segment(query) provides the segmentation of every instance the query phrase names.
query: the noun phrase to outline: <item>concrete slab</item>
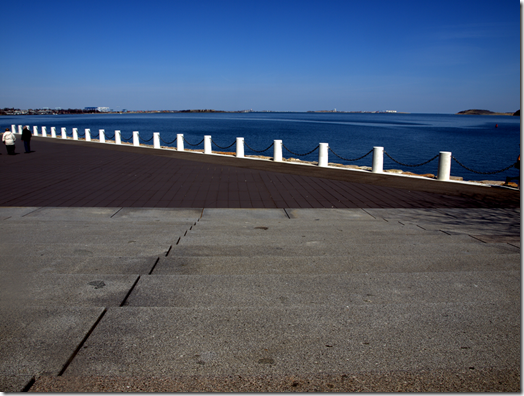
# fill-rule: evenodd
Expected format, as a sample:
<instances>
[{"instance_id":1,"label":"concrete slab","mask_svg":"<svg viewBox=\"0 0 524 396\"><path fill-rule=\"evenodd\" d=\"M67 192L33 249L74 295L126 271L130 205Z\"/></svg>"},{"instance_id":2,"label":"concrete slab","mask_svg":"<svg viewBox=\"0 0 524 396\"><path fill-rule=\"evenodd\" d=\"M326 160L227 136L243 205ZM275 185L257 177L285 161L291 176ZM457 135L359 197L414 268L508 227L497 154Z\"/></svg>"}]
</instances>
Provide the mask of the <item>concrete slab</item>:
<instances>
[{"instance_id":1,"label":"concrete slab","mask_svg":"<svg viewBox=\"0 0 524 396\"><path fill-rule=\"evenodd\" d=\"M112 215L118 212L119 208L82 207L43 207L24 215L23 218L36 219L42 219L54 221L77 221L82 220L95 221L110 220Z\"/></svg>"},{"instance_id":2,"label":"concrete slab","mask_svg":"<svg viewBox=\"0 0 524 396\"><path fill-rule=\"evenodd\" d=\"M448 257L454 255L489 254L503 254L520 253L520 249L508 244L486 244L481 242L475 243L446 243L445 248L436 244L422 244L409 241L399 244L391 243L375 244L371 242L367 244L333 244L328 241L314 241L306 242L300 245L292 245L275 241L269 245L262 246L257 244L219 245L209 245L204 242L200 244L187 244L182 241L170 250L168 257L183 256L194 256L198 257L207 256L241 256L245 257L260 256L336 256L365 257L399 255L414 256L441 256Z\"/></svg>"},{"instance_id":3,"label":"concrete slab","mask_svg":"<svg viewBox=\"0 0 524 396\"><path fill-rule=\"evenodd\" d=\"M37 207L0 207L0 221L5 220L7 220L11 218L19 218L32 212L38 209Z\"/></svg>"},{"instance_id":4,"label":"concrete slab","mask_svg":"<svg viewBox=\"0 0 524 396\"><path fill-rule=\"evenodd\" d=\"M45 373L56 376L64 367L69 359L75 352L84 338L105 310L99 307L16 307L16 309L8 308L0 308L1 325L0 330L0 372L5 377L11 377L13 381L6 387L19 386L20 382L19 376L33 376Z\"/></svg>"},{"instance_id":5,"label":"concrete slab","mask_svg":"<svg viewBox=\"0 0 524 396\"><path fill-rule=\"evenodd\" d=\"M512 254L490 254L438 256L408 256L400 255L356 257L348 256L254 256L247 257L237 256L184 256L162 257L156 265L153 274L158 275L206 275L269 274L332 274L420 272L487 271L496 271L519 270L521 266L520 253Z\"/></svg>"},{"instance_id":6,"label":"concrete slab","mask_svg":"<svg viewBox=\"0 0 524 396\"><path fill-rule=\"evenodd\" d=\"M415 223L427 229L439 229L465 233L486 234L520 235L520 210L498 209L460 209L452 208L450 209L415 209L411 210L401 209L364 209L369 213L375 217L407 223Z\"/></svg>"},{"instance_id":7,"label":"concrete slab","mask_svg":"<svg viewBox=\"0 0 524 396\"><path fill-rule=\"evenodd\" d=\"M372 218L367 212L360 208L350 209L338 209L321 208L317 209L286 209L286 212L291 219L302 219L313 220L317 219L326 220L357 220L362 219L366 220Z\"/></svg>"},{"instance_id":8,"label":"concrete slab","mask_svg":"<svg viewBox=\"0 0 524 396\"><path fill-rule=\"evenodd\" d=\"M132 307L110 308L66 371L65 376L123 376L232 375L286 374L321 372L340 374L371 371L436 369L456 369L481 367L518 368L520 364L520 303L516 301L503 303L463 303L397 304L275 308L220 308L138 308Z\"/></svg>"},{"instance_id":9,"label":"concrete slab","mask_svg":"<svg viewBox=\"0 0 524 396\"><path fill-rule=\"evenodd\" d=\"M282 209L231 209L209 208L205 208L202 215L202 220L223 219L247 220L262 219L288 219L286 212Z\"/></svg>"},{"instance_id":10,"label":"concrete slab","mask_svg":"<svg viewBox=\"0 0 524 396\"><path fill-rule=\"evenodd\" d=\"M0 306L4 307L15 306L78 306L97 307L120 306L138 278L138 275L87 274L36 274L8 273L0 270Z\"/></svg>"},{"instance_id":11,"label":"concrete slab","mask_svg":"<svg viewBox=\"0 0 524 396\"><path fill-rule=\"evenodd\" d=\"M0 374L0 392L23 392L34 381L34 377L31 375L4 375Z\"/></svg>"},{"instance_id":12,"label":"concrete slab","mask_svg":"<svg viewBox=\"0 0 524 396\"><path fill-rule=\"evenodd\" d=\"M150 244L154 245L175 243L189 229L193 223L189 224L157 223L124 224L116 222L82 222L72 221L64 222L37 221L33 222L11 222L2 224L2 243L14 243L25 241L32 243L73 243L114 245L143 244Z\"/></svg>"},{"instance_id":13,"label":"concrete slab","mask_svg":"<svg viewBox=\"0 0 524 396\"><path fill-rule=\"evenodd\" d=\"M293 275L287 274L265 275L155 275L141 277L127 301L125 306L148 307L212 307L261 307L304 306L332 306L388 304L407 304L413 301L426 304L433 303L455 303L520 301L520 281L519 270L514 271L413 273L375 273L372 278L367 274L335 274Z\"/></svg>"},{"instance_id":14,"label":"concrete slab","mask_svg":"<svg viewBox=\"0 0 524 396\"><path fill-rule=\"evenodd\" d=\"M157 257L165 255L169 251L170 245L165 244L159 246L144 244L133 244L119 245L104 244L62 243L47 244L33 243L14 243L4 244L0 242L0 256L4 256L9 255L28 258L33 256L44 257L115 257L129 256L140 257Z\"/></svg>"},{"instance_id":15,"label":"concrete slab","mask_svg":"<svg viewBox=\"0 0 524 396\"><path fill-rule=\"evenodd\" d=\"M113 217L114 220L144 220L150 222L154 221L155 222L159 221L164 222L192 222L196 221L201 217L203 209L181 208L121 208Z\"/></svg>"},{"instance_id":16,"label":"concrete slab","mask_svg":"<svg viewBox=\"0 0 524 396\"><path fill-rule=\"evenodd\" d=\"M159 257L144 257L140 258L134 257L63 257L57 256L53 257L47 256L40 257L22 258L19 256L10 256L6 257L2 257L1 262L0 272L14 273L19 272L25 273L74 274L148 274L153 268Z\"/></svg>"},{"instance_id":17,"label":"concrete slab","mask_svg":"<svg viewBox=\"0 0 524 396\"><path fill-rule=\"evenodd\" d=\"M409 244L416 244L462 243L466 244L478 243L478 240L467 235L449 235L445 233L432 233L428 235L421 233L396 233L381 231L375 232L371 235L358 230L340 230L336 229L329 232L302 231L276 234L271 231L267 232L261 231L257 233L244 234L215 232L195 232L191 231L179 240L178 245L204 245L202 244L221 246L232 245L255 244L266 246L275 244L275 238L279 244L301 245L314 243L327 245L354 244L374 245L379 244L404 244L409 237Z\"/></svg>"}]
</instances>

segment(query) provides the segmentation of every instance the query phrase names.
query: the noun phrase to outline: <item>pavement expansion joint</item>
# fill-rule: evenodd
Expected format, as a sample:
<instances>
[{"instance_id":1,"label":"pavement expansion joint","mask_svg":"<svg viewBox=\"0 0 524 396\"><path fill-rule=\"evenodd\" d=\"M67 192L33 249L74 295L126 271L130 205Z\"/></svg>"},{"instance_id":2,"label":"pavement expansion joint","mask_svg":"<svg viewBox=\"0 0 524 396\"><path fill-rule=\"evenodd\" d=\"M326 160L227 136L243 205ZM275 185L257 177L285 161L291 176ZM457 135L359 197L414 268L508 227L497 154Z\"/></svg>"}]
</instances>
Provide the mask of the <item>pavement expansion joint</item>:
<instances>
[{"instance_id":1,"label":"pavement expansion joint","mask_svg":"<svg viewBox=\"0 0 524 396\"><path fill-rule=\"evenodd\" d=\"M86 334L82 340L66 362L63 367L58 374L59 377L62 376L76 356L83 346L91 334L100 322L106 313L108 308L104 308L104 309L96 321Z\"/></svg>"}]
</instances>

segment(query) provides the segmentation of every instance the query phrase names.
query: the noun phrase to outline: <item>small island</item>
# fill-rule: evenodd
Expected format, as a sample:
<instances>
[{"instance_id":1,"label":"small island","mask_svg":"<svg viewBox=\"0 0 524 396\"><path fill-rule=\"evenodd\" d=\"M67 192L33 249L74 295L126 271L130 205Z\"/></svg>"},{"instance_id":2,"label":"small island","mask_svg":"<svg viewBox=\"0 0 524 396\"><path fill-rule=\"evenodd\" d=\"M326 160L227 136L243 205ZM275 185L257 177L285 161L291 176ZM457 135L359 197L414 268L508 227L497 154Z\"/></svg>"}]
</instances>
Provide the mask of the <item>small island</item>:
<instances>
[{"instance_id":1,"label":"small island","mask_svg":"<svg viewBox=\"0 0 524 396\"><path fill-rule=\"evenodd\" d=\"M461 111L455 114L462 115L503 115L516 116L520 116L520 109L515 112L508 112L504 113L494 112L488 110L470 109L471 110L467 110Z\"/></svg>"}]
</instances>

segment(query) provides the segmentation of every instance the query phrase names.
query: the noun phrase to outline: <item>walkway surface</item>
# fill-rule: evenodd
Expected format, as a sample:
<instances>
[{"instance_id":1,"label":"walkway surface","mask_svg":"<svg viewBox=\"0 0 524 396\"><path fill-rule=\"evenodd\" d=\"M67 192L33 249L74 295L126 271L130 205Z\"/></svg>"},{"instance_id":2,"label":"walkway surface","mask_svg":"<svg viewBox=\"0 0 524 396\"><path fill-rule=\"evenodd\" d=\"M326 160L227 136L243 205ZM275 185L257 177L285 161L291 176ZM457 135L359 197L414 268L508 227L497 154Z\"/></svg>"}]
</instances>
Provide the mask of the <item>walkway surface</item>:
<instances>
[{"instance_id":1,"label":"walkway surface","mask_svg":"<svg viewBox=\"0 0 524 396\"><path fill-rule=\"evenodd\" d=\"M32 142L34 153L0 157L0 317L0 391L68 392L281 391L520 391L521 310L520 191L292 164L37 137Z\"/></svg>"}]
</instances>

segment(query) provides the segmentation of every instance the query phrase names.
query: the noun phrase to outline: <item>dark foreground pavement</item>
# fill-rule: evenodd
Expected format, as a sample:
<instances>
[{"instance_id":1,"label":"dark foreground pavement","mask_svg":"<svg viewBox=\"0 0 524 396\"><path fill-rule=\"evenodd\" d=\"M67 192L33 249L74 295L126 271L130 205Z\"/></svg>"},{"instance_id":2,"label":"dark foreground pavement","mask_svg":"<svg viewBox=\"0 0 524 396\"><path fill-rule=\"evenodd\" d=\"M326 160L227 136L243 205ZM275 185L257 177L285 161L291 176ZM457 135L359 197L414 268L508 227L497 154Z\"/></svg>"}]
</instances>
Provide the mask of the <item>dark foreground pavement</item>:
<instances>
[{"instance_id":1,"label":"dark foreground pavement","mask_svg":"<svg viewBox=\"0 0 524 396\"><path fill-rule=\"evenodd\" d=\"M35 138L32 153L0 157L0 191L0 391L63 392L165 392L186 391L250 392L359 391L385 392L406 391L445 392L520 391L521 277L519 191L361 172L121 146Z\"/></svg>"},{"instance_id":2,"label":"dark foreground pavement","mask_svg":"<svg viewBox=\"0 0 524 396\"><path fill-rule=\"evenodd\" d=\"M14 156L0 155L0 180L2 184L0 195L0 206L107 207L226 208L466 208L491 207L520 208L520 191L497 187L488 187L399 176L285 163L181 152L140 148L130 146L45 138L33 138L32 147L36 152ZM24 152L19 146L17 152Z\"/></svg>"}]
</instances>

